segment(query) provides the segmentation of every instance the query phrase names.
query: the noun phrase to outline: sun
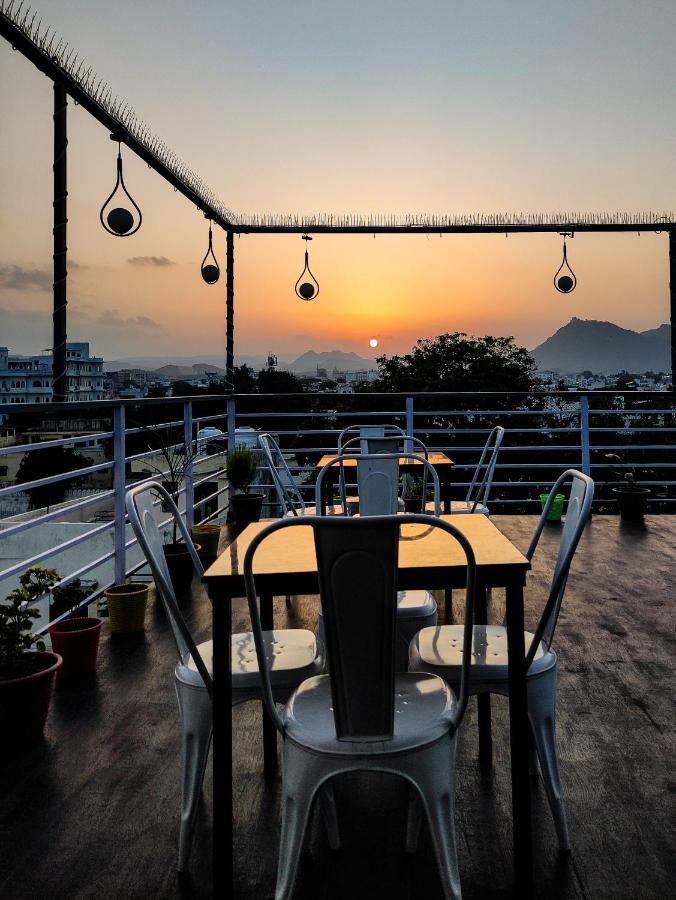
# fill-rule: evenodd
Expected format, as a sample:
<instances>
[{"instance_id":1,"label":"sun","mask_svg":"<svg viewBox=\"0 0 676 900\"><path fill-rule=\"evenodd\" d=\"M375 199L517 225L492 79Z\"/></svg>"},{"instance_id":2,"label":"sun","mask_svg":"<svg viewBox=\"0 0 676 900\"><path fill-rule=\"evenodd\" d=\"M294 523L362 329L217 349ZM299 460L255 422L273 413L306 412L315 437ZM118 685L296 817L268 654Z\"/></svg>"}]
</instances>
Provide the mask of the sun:
<instances>
[{"instance_id":1,"label":"sun","mask_svg":"<svg viewBox=\"0 0 676 900\"><path fill-rule=\"evenodd\" d=\"M379 343L377 338L374 337L369 340L369 344L371 348L375 348L379 345L377 344Z\"/></svg>"}]
</instances>

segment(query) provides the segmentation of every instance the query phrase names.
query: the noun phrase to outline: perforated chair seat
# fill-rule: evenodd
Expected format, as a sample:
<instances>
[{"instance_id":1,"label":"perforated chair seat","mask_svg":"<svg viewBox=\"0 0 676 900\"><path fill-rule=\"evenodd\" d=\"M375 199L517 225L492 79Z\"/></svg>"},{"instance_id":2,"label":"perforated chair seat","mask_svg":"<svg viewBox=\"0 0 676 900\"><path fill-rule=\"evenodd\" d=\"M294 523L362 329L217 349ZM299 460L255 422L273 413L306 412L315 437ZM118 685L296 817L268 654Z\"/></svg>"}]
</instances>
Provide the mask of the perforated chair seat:
<instances>
[{"instance_id":1,"label":"perforated chair seat","mask_svg":"<svg viewBox=\"0 0 676 900\"><path fill-rule=\"evenodd\" d=\"M263 632L263 639L270 667L271 683L274 690L281 688L291 688L299 682L323 671L323 648L311 631L300 629L284 629ZM260 677L253 632L235 633L231 638L233 700L238 691L253 688L260 688ZM191 656L187 652L177 674L183 682L203 687L203 681ZM210 673L212 673L213 641L207 641L198 645L198 650Z\"/></svg>"},{"instance_id":2,"label":"perforated chair seat","mask_svg":"<svg viewBox=\"0 0 676 900\"><path fill-rule=\"evenodd\" d=\"M412 640L409 651L409 670L435 673L452 683L460 682L463 647L463 625L445 625L437 627L422 629ZM501 681L507 682L508 672L507 631L505 627L494 625L476 625L473 629L471 666L470 675L471 682L486 681L494 682ZM541 642L529 670L529 676L533 676L552 668L556 663L556 655ZM535 637L532 633L524 632L525 648L527 653Z\"/></svg>"},{"instance_id":3,"label":"perforated chair seat","mask_svg":"<svg viewBox=\"0 0 676 900\"><path fill-rule=\"evenodd\" d=\"M441 678L425 673L404 673L395 675L395 704L393 737L387 740L361 741L337 740L329 675L320 675L307 680L296 689L288 702L283 716L285 737L312 751L333 756L381 756L395 754L429 745L453 731L452 718L457 702L454 693Z\"/></svg>"},{"instance_id":4,"label":"perforated chair seat","mask_svg":"<svg viewBox=\"0 0 676 900\"><path fill-rule=\"evenodd\" d=\"M450 514L477 514L490 515L487 505L479 502L475 507L474 503L466 500L452 500L450 506ZM425 512L434 514L434 503L426 503Z\"/></svg>"}]
</instances>

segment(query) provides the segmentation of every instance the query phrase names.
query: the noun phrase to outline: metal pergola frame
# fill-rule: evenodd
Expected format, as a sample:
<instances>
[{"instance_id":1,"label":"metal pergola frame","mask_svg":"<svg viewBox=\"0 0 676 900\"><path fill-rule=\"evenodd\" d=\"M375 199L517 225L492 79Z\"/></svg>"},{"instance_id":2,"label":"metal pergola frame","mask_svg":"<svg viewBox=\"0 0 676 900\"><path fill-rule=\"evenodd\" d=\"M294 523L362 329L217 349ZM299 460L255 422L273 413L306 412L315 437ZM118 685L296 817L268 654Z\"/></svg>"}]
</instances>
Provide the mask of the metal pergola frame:
<instances>
[{"instance_id":1,"label":"metal pergola frame","mask_svg":"<svg viewBox=\"0 0 676 900\"><path fill-rule=\"evenodd\" d=\"M676 221L673 215L651 213L600 213L512 214L368 216L321 214L312 216L270 215L237 216L137 118L132 109L113 95L108 85L99 80L79 56L40 22L20 0L0 0L0 34L54 83L54 147L53 344L54 402L67 400L66 354L67 322L67 111L69 96L119 140L226 233L226 380L232 388L234 364L234 235L271 234L468 234L668 232L669 260L672 391L676 391Z\"/></svg>"}]
</instances>

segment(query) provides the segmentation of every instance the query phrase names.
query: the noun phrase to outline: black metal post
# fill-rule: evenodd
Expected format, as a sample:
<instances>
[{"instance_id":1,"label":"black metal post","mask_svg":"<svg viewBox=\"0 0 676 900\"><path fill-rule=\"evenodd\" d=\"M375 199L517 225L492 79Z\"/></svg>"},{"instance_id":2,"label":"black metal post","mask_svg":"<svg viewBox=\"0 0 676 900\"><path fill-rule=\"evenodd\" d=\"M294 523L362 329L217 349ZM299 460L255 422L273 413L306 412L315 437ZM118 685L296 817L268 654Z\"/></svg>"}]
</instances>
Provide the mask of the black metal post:
<instances>
[{"instance_id":1,"label":"black metal post","mask_svg":"<svg viewBox=\"0 0 676 900\"><path fill-rule=\"evenodd\" d=\"M230 390L234 389L234 233L229 228L226 233L227 239L226 284L226 383Z\"/></svg>"},{"instance_id":2,"label":"black metal post","mask_svg":"<svg viewBox=\"0 0 676 900\"><path fill-rule=\"evenodd\" d=\"M67 135L67 93L62 83L54 82L54 114L53 201L53 338L52 342L53 402L65 402L67 398L67 370L66 353L67 331Z\"/></svg>"},{"instance_id":3,"label":"black metal post","mask_svg":"<svg viewBox=\"0 0 676 900\"><path fill-rule=\"evenodd\" d=\"M669 261L670 283L670 325L671 367L672 391L676 393L676 229L669 229Z\"/></svg>"}]
</instances>

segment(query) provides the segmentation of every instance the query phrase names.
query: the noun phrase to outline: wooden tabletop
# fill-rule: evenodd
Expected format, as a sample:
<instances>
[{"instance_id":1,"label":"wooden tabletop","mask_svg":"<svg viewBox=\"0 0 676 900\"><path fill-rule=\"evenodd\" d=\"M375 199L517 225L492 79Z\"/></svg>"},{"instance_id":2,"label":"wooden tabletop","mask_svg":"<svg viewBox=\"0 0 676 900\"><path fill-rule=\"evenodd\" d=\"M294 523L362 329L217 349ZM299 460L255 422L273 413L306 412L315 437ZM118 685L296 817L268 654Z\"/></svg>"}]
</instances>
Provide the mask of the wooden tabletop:
<instances>
[{"instance_id":1,"label":"wooden tabletop","mask_svg":"<svg viewBox=\"0 0 676 900\"><path fill-rule=\"evenodd\" d=\"M448 575L449 571L463 572L466 565L464 553L458 543L446 532L417 524L402 524L399 552L399 581L404 584L422 572L430 576ZM294 579L303 581L316 576L316 559L312 528L299 526L274 532L258 549L254 563L255 578L268 580L273 584L277 578L286 583ZM498 529L486 515L456 515L440 517L459 529L470 541L476 557L478 569L493 570L492 584L500 584L501 580L497 573L525 574L530 564L523 554ZM246 550L253 537L274 520L264 520L247 526L241 534L213 563L204 574L204 580L209 584L229 582L233 588L242 588L242 566Z\"/></svg>"},{"instance_id":2,"label":"wooden tabletop","mask_svg":"<svg viewBox=\"0 0 676 900\"><path fill-rule=\"evenodd\" d=\"M432 466L445 465L454 465L453 461L445 454L441 452L432 452L428 454L428 461ZM336 458L336 454L324 454L315 467L321 469L332 460ZM407 457L401 457L398 464L403 467L411 465L422 465L421 461L411 459ZM348 467L357 465L357 459L353 457L342 461L344 466ZM339 470L339 465L336 463L335 469ZM411 452L417 453L415 449Z\"/></svg>"}]
</instances>

